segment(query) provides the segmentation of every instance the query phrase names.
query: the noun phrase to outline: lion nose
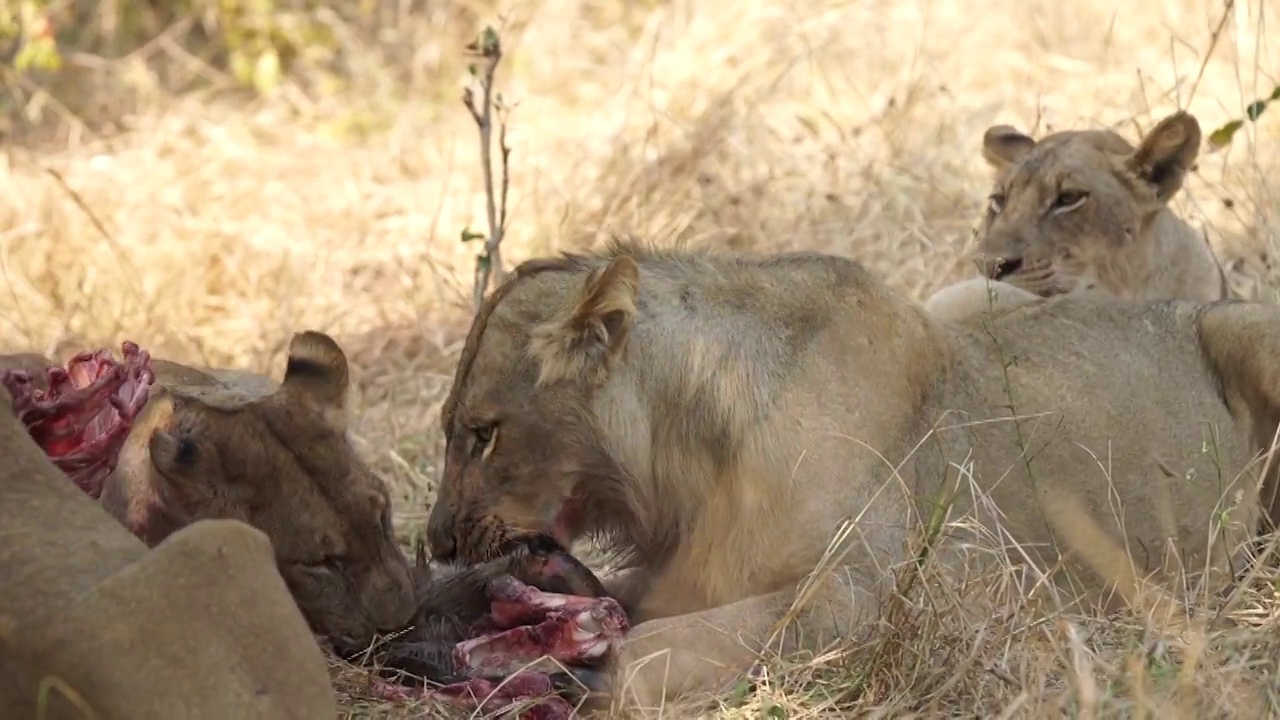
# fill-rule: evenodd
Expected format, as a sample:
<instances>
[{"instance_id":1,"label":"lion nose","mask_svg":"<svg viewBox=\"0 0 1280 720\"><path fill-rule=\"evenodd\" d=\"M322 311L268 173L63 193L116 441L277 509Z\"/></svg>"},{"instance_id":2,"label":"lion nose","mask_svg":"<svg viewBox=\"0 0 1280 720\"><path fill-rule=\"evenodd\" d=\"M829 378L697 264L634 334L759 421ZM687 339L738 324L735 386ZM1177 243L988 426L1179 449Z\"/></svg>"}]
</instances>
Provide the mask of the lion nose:
<instances>
[{"instance_id":1,"label":"lion nose","mask_svg":"<svg viewBox=\"0 0 1280 720\"><path fill-rule=\"evenodd\" d=\"M457 548L456 541L451 537L449 537L431 544L433 557L444 562L450 562L457 556Z\"/></svg>"}]
</instances>

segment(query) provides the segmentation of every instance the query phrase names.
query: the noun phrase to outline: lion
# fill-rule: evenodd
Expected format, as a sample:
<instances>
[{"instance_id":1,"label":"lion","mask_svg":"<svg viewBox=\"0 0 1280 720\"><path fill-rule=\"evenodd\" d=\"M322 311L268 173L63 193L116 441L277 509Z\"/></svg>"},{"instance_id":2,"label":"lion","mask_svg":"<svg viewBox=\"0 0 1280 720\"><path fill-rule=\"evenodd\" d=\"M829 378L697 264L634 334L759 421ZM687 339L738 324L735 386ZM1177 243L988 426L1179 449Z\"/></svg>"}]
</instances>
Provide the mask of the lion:
<instances>
[{"instance_id":1,"label":"lion","mask_svg":"<svg viewBox=\"0 0 1280 720\"><path fill-rule=\"evenodd\" d=\"M982 286L983 279L1002 282L1027 292L1026 296L997 288L1016 302L1062 294L1081 294L1099 298L1219 300L1232 296L1224 271L1206 240L1168 206L1196 159L1202 134L1195 116L1181 111L1163 119L1134 146L1111 130L1061 131L1037 141L1007 125L992 126L983 136L983 155L995 172L995 182L974 235L977 245L976 262L982 277L963 284ZM954 302L956 289L944 288L925 303L939 317L956 318L972 313L971 299L982 299L982 292L966 292L966 302Z\"/></svg>"},{"instance_id":2,"label":"lion","mask_svg":"<svg viewBox=\"0 0 1280 720\"><path fill-rule=\"evenodd\" d=\"M241 520L269 536L282 574L307 620L318 634L358 643L400 628L412 617L417 604L415 579L410 562L393 535L391 499L384 481L368 467L347 437L348 364L342 348L324 332L306 331L293 336L282 382L244 370L190 367L161 359L151 360L155 383L99 492L102 507L151 547L192 522L216 518Z\"/></svg>"},{"instance_id":3,"label":"lion","mask_svg":"<svg viewBox=\"0 0 1280 720\"><path fill-rule=\"evenodd\" d=\"M235 520L201 520L190 524L149 549L66 479L37 446L15 416L8 392L0 392L0 529L4 550L0 555L0 705L7 716L61 719L140 717L225 718L271 717L304 720L336 717L337 711L325 658L275 566L270 540L263 533Z\"/></svg>"},{"instance_id":4,"label":"lion","mask_svg":"<svg viewBox=\"0 0 1280 720\"><path fill-rule=\"evenodd\" d=\"M802 252L755 257L650 248L617 241L601 252L526 261L488 297L472 323L440 416L447 445L438 496L429 513L426 541L435 559L479 564L500 550L504 537L540 530L564 545L594 537L621 560L605 586L626 605L634 623L595 702L634 710L717 691L749 668L796 602L800 632L787 632L778 650L816 649L835 638L865 638L918 529L939 504L1009 534L1033 563L1083 587L1082 601L1108 606L1135 598L1134 584L1091 563L1098 545L1062 546L1064 502L1074 502L1117 547L1141 548L1132 559L1137 576L1169 579L1179 568L1206 568L1205 587L1227 584L1265 508L1260 495L1275 488L1274 471L1263 478L1255 457L1280 422L1280 308L1240 301L1095 303L1068 295L1012 308L981 328L939 321L849 258ZM846 523L853 528L829 579L805 581Z\"/></svg>"}]
</instances>

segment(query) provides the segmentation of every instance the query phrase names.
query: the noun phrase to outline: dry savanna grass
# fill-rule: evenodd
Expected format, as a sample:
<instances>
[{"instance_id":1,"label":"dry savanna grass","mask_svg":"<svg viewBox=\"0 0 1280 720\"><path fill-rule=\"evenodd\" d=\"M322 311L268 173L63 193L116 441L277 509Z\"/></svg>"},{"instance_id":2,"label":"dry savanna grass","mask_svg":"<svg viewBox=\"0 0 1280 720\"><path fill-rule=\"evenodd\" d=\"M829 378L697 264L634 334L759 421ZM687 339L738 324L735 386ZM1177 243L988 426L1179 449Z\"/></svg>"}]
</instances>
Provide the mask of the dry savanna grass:
<instances>
[{"instance_id":1,"label":"dry savanna grass","mask_svg":"<svg viewBox=\"0 0 1280 720\"><path fill-rule=\"evenodd\" d=\"M305 327L334 332L354 358L362 451L396 487L399 524L407 542L424 523L442 446L437 412L468 322L474 248L458 241L462 227L484 228L484 207L475 128L458 98L466 76L462 46L502 13L506 53L497 84L512 103L509 140L513 150L507 261L590 245L615 232L659 243L770 250L802 247L856 257L915 300L968 272L961 259L990 177L977 149L984 128L1001 122L1036 131L1108 126L1134 137L1176 107L1191 109L1208 133L1272 90L1280 64L1280 42L1266 0L1135 0L1131 3L996 0L984 6L953 0L780 1L550 0L444 2L398 17L385 36L409 51L392 55L356 38L347 42L351 86L319 95L291 86L254 100L210 91L166 94L138 56L92 66L129 95L128 108L110 127L89 123L55 95L28 106L59 141L7 146L0 195L0 349L60 352L132 339L164 357L280 372L289 335ZM755 688L737 687L722 696L717 713L728 718L849 715L1265 717L1280 707L1280 647L1267 582L1255 582L1220 615L1149 602L1117 618L1077 613L1038 618L1016 590L1015 569L981 575L924 561L890 609L892 622L871 648L835 647L813 658L768 658ZM1205 231L1244 295L1275 300L1274 244L1280 237L1280 106L1246 126L1227 150L1205 154L1176 208ZM409 717L438 711L380 704L366 696L361 673L335 663L335 675L351 717ZM1015 553L992 533L987 553Z\"/></svg>"}]
</instances>

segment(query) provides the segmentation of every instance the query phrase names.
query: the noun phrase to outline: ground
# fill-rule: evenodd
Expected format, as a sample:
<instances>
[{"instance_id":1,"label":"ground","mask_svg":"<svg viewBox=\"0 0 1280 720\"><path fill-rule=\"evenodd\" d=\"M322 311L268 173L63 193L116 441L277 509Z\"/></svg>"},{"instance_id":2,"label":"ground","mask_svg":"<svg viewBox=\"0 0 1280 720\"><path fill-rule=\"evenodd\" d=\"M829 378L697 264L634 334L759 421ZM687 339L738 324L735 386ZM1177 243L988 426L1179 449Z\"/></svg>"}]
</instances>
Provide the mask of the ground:
<instances>
[{"instance_id":1,"label":"ground","mask_svg":"<svg viewBox=\"0 0 1280 720\"><path fill-rule=\"evenodd\" d=\"M428 515L442 445L437 413L466 330L475 247L458 241L463 227L485 228L475 127L458 98L467 73L461 46L504 12L506 53L497 83L513 109L508 264L626 233L658 242L738 248L823 250L858 258L915 301L970 271L961 258L989 184L979 150L982 131L999 122L1034 131L1106 126L1133 137L1179 106L1196 113L1207 135L1277 85L1280 49L1260 1L1166 0L970 3L959 0L709 1L542 0L504 4L436 2L388 25L405 52L389 59L349 47L352 85L323 92L292 87L253 100L227 93L150 91L141 59L117 60L114 77L131 79L129 106L113 125L91 125L54 98L27 95L28 122L56 130L38 142L6 141L0 197L0 350L60 352L133 340L167 358L280 372L291 332L310 327L334 333L354 358L360 448L395 487L396 521L407 544ZM953 592L930 584L901 610L911 617L872 660L849 661L840 648L808 662L775 661L758 689L724 697L725 717L793 717L855 711L1002 717L1147 715L1196 706L1203 717L1263 717L1280 694L1270 597L1251 593L1232 613L1236 627L1072 616L1032 625L997 577L980 582L991 612L962 621ZM1245 126L1228 149L1204 155L1175 207L1206 233L1242 294L1276 300L1275 244L1280 238L1280 106ZM365 698L359 676L335 664L335 675L351 717L407 717L411 712Z\"/></svg>"}]
</instances>

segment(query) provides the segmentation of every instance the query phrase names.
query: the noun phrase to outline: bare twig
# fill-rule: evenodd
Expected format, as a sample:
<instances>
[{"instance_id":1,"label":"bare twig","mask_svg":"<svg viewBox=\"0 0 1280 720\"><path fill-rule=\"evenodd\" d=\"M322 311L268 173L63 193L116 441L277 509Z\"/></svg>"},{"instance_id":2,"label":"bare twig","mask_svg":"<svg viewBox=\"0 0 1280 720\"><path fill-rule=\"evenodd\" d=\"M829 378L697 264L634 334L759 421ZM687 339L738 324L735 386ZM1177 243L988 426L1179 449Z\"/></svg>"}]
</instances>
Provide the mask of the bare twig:
<instances>
[{"instance_id":1,"label":"bare twig","mask_svg":"<svg viewBox=\"0 0 1280 720\"><path fill-rule=\"evenodd\" d=\"M142 274L122 245L117 239L106 227L99 217L75 189L71 187L57 170L44 166L39 167L43 171L53 178L62 189L66 192L73 202L84 214L89 221L114 251L113 255L123 266L127 277L140 278ZM121 307L119 317L123 317L125 308Z\"/></svg>"},{"instance_id":2,"label":"bare twig","mask_svg":"<svg viewBox=\"0 0 1280 720\"><path fill-rule=\"evenodd\" d=\"M506 143L506 109L502 102L501 94L493 92L495 73L502 56L499 34L492 28L487 26L480 38L467 46L468 52L483 59L483 67L479 69L474 64L469 67L472 76L478 79L482 93L482 100L478 106L473 86L463 90L463 100L477 127L480 140L480 153L486 198L488 233L482 252L477 255L475 281L473 292L473 307L478 310L485 297L491 278L495 284L502 284L506 274L502 263L500 246L506 229L510 147ZM492 154L492 136L495 116L498 124L498 138L501 166L500 190L495 193ZM483 236L464 228L461 239L466 242Z\"/></svg>"},{"instance_id":3,"label":"bare twig","mask_svg":"<svg viewBox=\"0 0 1280 720\"><path fill-rule=\"evenodd\" d=\"M1222 32L1235 6L1235 0L1226 0L1222 13L1211 34L1209 45L1201 62L1183 107L1189 107L1194 97L1212 55L1215 50Z\"/></svg>"},{"instance_id":4,"label":"bare twig","mask_svg":"<svg viewBox=\"0 0 1280 720\"><path fill-rule=\"evenodd\" d=\"M123 253L121 247L114 236L108 231L103 223L81 196L65 180L59 172L52 168L41 166L42 170L53 178L85 215L92 225L113 248Z\"/></svg>"}]
</instances>

